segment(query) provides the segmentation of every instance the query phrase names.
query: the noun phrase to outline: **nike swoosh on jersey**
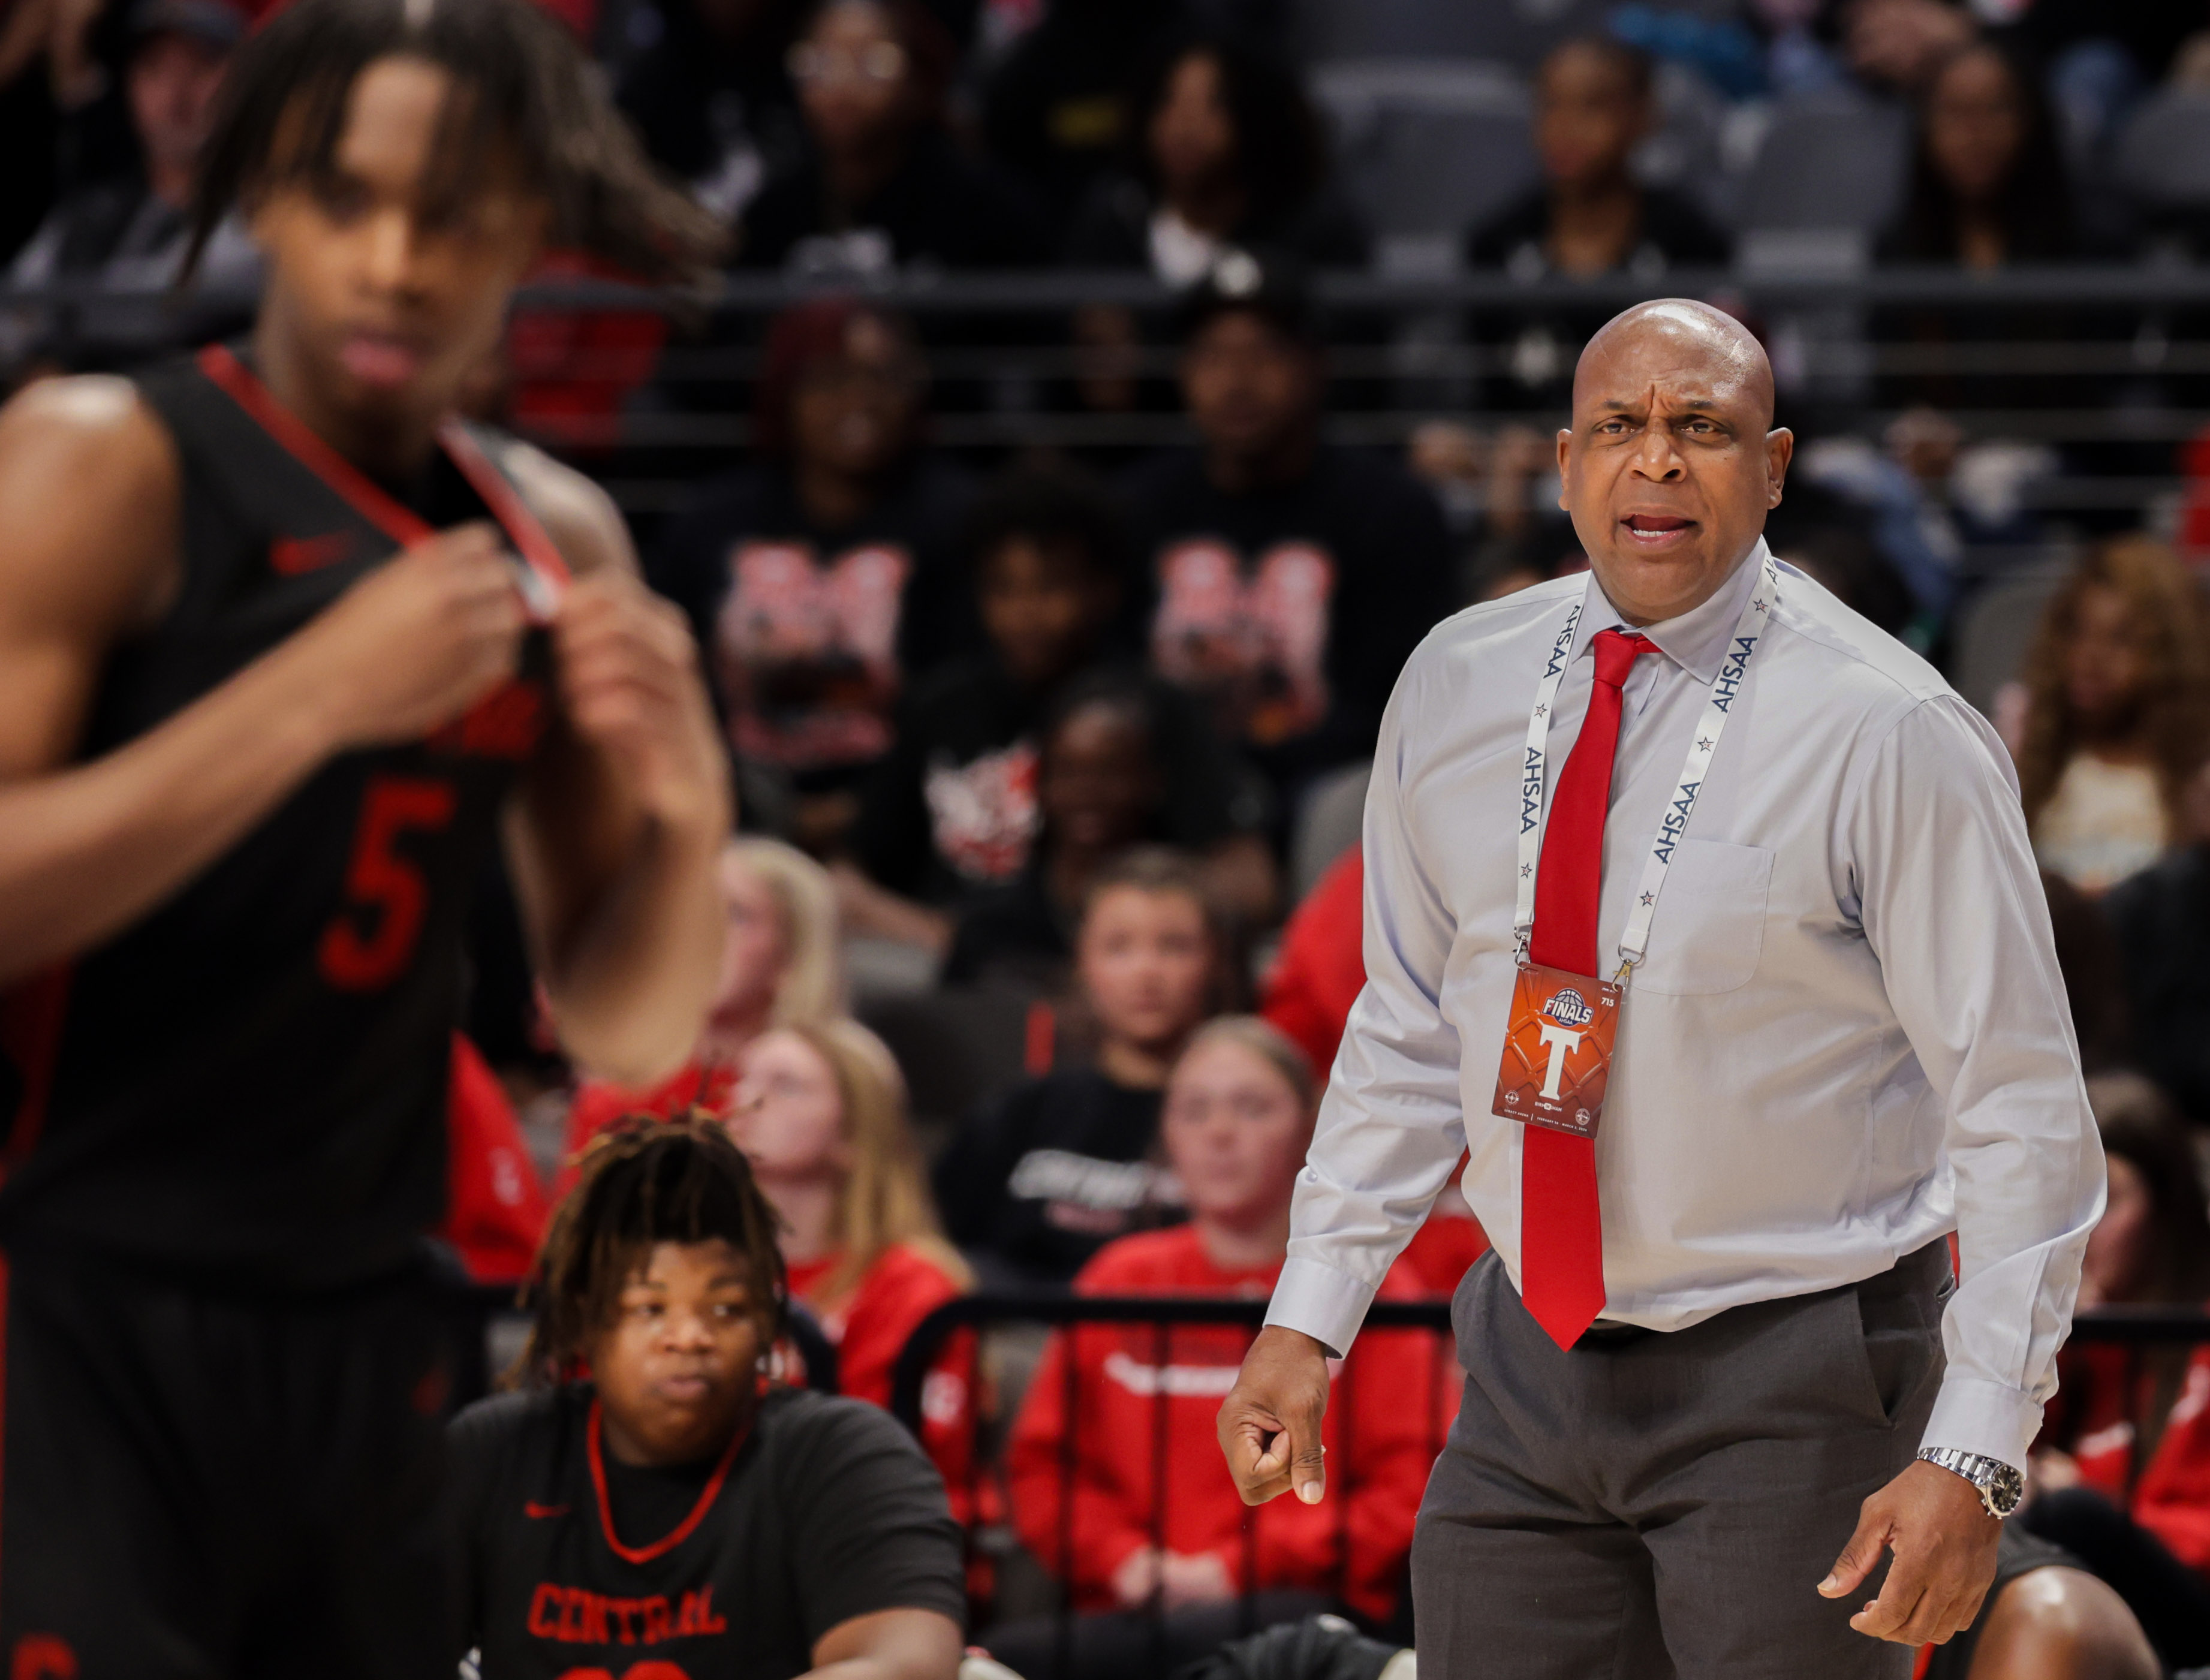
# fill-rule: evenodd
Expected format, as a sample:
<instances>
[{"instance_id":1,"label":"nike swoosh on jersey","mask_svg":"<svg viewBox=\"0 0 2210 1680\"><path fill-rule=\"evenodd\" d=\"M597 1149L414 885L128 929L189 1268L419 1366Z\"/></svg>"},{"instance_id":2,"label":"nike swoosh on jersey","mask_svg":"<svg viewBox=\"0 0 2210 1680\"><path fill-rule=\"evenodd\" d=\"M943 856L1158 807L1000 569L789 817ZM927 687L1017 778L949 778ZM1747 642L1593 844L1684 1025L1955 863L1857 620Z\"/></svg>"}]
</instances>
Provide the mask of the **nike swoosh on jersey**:
<instances>
[{"instance_id":1,"label":"nike swoosh on jersey","mask_svg":"<svg viewBox=\"0 0 2210 1680\"><path fill-rule=\"evenodd\" d=\"M283 576L294 576L317 570L347 558L353 546L353 534L347 530L302 538L280 536L271 542L269 558L272 570Z\"/></svg>"}]
</instances>

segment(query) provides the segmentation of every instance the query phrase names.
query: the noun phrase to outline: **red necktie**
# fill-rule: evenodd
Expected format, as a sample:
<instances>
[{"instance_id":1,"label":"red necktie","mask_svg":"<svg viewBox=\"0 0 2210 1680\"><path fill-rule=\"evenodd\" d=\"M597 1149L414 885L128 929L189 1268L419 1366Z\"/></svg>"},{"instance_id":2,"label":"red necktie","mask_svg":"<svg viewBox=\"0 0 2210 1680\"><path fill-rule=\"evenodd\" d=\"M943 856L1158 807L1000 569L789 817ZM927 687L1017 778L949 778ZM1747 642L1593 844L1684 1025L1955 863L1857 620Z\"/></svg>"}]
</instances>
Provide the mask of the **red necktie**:
<instances>
[{"instance_id":1,"label":"red necktie","mask_svg":"<svg viewBox=\"0 0 2210 1680\"><path fill-rule=\"evenodd\" d=\"M1597 978L1597 929L1603 837L1621 714L1623 685L1636 657L1655 645L1641 636L1607 628L1591 638L1596 673L1585 719L1558 779L1541 852L1529 957L1537 964ZM1523 1302L1561 1349L1569 1349L1604 1305L1601 1225L1593 1140L1529 1124L1523 1127L1521 1267Z\"/></svg>"}]
</instances>

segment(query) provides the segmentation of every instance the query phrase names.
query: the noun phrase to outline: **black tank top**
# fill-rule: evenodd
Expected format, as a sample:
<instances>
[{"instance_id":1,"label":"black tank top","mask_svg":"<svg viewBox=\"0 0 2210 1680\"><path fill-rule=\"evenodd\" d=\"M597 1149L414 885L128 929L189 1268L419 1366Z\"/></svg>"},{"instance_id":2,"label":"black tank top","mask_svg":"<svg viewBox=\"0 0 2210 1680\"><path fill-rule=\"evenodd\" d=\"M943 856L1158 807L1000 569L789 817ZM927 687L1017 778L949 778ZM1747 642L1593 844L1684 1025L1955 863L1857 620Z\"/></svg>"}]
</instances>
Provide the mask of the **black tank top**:
<instances>
[{"instance_id":1,"label":"black tank top","mask_svg":"<svg viewBox=\"0 0 2210 1680\"><path fill-rule=\"evenodd\" d=\"M323 764L267 819L147 916L99 947L0 996L0 1244L12 1248L88 1246L263 1288L317 1288L368 1278L408 1264L444 1206L445 1097L450 1036L462 1014L466 904L520 761L533 752L548 706L545 637L530 635L521 676L426 740L342 755ZM559 558L473 434L449 425L440 456L403 502L361 474L280 406L229 351L214 347L138 378L141 396L171 431L181 462L181 592L157 626L111 650L78 757L92 760L151 730L290 636L409 541L468 519L497 517L522 555L533 586L558 587Z\"/></svg>"}]
</instances>

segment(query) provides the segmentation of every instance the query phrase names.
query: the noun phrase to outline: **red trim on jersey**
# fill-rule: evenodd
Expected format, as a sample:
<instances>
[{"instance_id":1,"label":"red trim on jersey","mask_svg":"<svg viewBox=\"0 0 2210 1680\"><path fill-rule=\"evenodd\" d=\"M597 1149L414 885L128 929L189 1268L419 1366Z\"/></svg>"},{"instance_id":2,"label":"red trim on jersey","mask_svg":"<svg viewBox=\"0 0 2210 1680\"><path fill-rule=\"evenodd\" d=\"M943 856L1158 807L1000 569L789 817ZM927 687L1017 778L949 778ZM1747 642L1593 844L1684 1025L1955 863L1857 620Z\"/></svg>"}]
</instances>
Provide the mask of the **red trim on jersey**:
<instances>
[{"instance_id":1,"label":"red trim on jersey","mask_svg":"<svg viewBox=\"0 0 2210 1680\"><path fill-rule=\"evenodd\" d=\"M30 1156L44 1128L57 1065L73 970L65 963L29 977L0 997L0 1053L15 1066L21 1085L21 1098L0 1160L0 1179Z\"/></svg>"},{"instance_id":2,"label":"red trim on jersey","mask_svg":"<svg viewBox=\"0 0 2210 1680\"><path fill-rule=\"evenodd\" d=\"M640 1564L652 1561L675 1549L695 1531L717 1498L734 1459L749 1435L748 1428L737 1430L690 1514L675 1528L660 1540L644 1547L631 1547L622 1543L615 1530L609 1502L601 1443L602 1411L599 1398L593 1396L587 1426L587 1453L602 1532L612 1551L626 1562Z\"/></svg>"},{"instance_id":3,"label":"red trim on jersey","mask_svg":"<svg viewBox=\"0 0 2210 1680\"><path fill-rule=\"evenodd\" d=\"M275 439L371 524L404 547L435 534L427 523L364 474L282 403L224 344L205 346L197 357L199 367ZM570 580L570 570L540 521L459 421L449 420L438 427L439 444L514 542L523 560L542 582L556 591Z\"/></svg>"},{"instance_id":4,"label":"red trim on jersey","mask_svg":"<svg viewBox=\"0 0 2210 1680\"><path fill-rule=\"evenodd\" d=\"M226 346L215 342L203 347L196 359L199 367L290 453L317 475L365 519L402 547L417 542L434 534L427 523L368 478L276 398Z\"/></svg>"},{"instance_id":5,"label":"red trim on jersey","mask_svg":"<svg viewBox=\"0 0 2210 1680\"><path fill-rule=\"evenodd\" d=\"M438 438L446 452L512 539L524 560L547 583L559 587L570 582L570 568L539 520L516 492L510 480L492 462L472 433L457 420L448 420L439 428Z\"/></svg>"}]
</instances>

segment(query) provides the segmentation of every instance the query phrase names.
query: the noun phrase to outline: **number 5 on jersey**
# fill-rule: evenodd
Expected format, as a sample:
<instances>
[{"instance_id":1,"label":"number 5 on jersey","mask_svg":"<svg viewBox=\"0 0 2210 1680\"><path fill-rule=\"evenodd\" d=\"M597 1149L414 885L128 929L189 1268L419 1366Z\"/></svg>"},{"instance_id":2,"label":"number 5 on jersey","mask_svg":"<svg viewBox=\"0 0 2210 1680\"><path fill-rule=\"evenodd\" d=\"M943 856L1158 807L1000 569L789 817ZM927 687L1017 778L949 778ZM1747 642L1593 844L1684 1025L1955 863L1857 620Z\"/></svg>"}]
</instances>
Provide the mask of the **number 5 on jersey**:
<instances>
[{"instance_id":1,"label":"number 5 on jersey","mask_svg":"<svg viewBox=\"0 0 2210 1680\"><path fill-rule=\"evenodd\" d=\"M457 795L450 782L429 778L379 776L368 781L345 882L346 904L325 928L317 948L317 968L327 982L341 991L371 991L389 984L406 970L421 934L430 894L422 867L402 853L400 843L409 832L433 833L446 828L456 813Z\"/></svg>"}]
</instances>

